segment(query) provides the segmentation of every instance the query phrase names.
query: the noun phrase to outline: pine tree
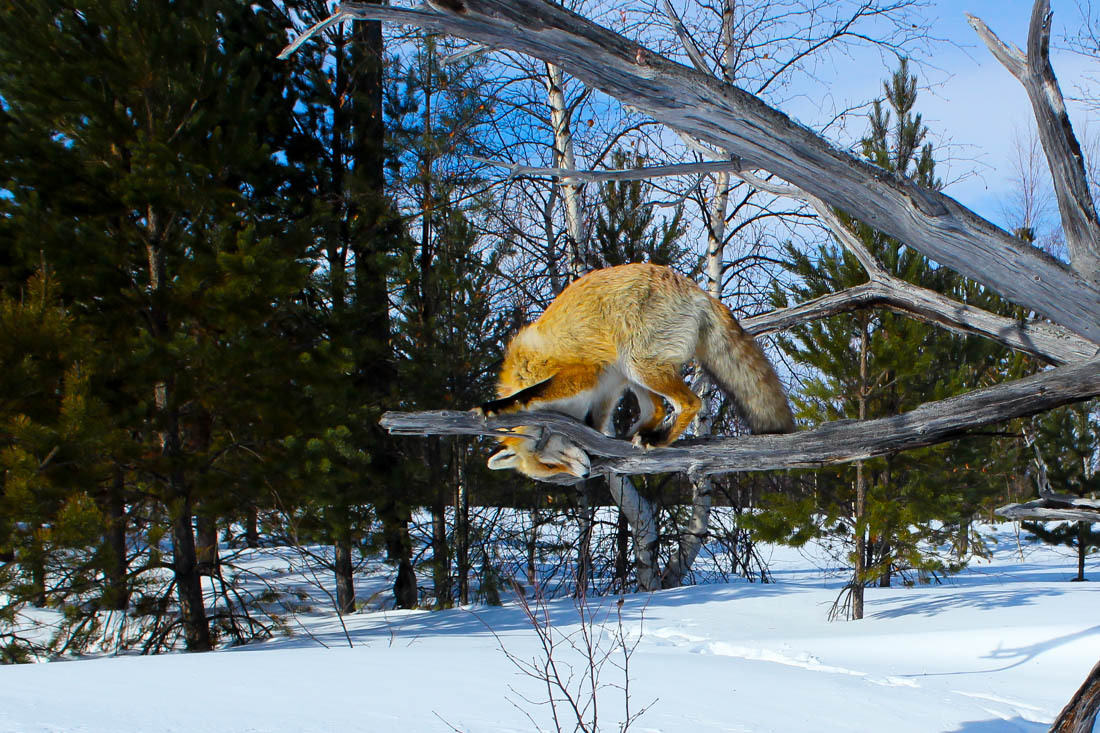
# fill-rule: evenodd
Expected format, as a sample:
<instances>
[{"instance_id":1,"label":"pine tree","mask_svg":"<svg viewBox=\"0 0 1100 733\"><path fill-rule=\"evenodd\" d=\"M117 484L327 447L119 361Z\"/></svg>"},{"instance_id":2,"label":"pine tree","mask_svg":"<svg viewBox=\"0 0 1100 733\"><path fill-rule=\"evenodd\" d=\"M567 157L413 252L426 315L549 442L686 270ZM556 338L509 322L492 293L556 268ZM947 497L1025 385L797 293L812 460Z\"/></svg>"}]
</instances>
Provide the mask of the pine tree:
<instances>
[{"instance_id":1,"label":"pine tree","mask_svg":"<svg viewBox=\"0 0 1100 733\"><path fill-rule=\"evenodd\" d=\"M98 356L89 371L111 418L104 424L131 437L110 456L113 467L102 479L111 489L88 485L89 496L113 495L100 506L104 514L122 522L127 494L153 498L147 508L151 541L165 528L172 540L174 584L182 632L188 649L201 650L212 646L192 521L197 511L213 518L228 488L211 477L243 449L271 446L291 378L279 369L293 348L278 342L269 326L302 285L301 245L268 203L286 179L279 158L295 102L285 91L285 66L274 59L284 38L270 4L207 0L183 8L176 3L93 0L79 3L19 3L0 8L0 76L5 104L0 120L0 165L9 197L1 198L5 235L12 244L6 289L42 261L60 277L66 309L94 334Z\"/></svg>"},{"instance_id":2,"label":"pine tree","mask_svg":"<svg viewBox=\"0 0 1100 733\"><path fill-rule=\"evenodd\" d=\"M310 232L313 274L303 295L306 305L298 337L310 344L308 414L287 440L295 488L282 497L283 510L302 521L296 527L333 546L337 609L343 614L354 610L353 549L373 544L372 523L379 519L389 561L396 567L394 597L397 607L414 608L418 597L408 527L410 509L403 498L393 442L377 425L379 414L396 400L396 379L389 300L393 269L402 238L401 224L390 195L383 109L384 47L380 22L347 22L334 26L317 42L304 45L290 60L297 105L294 114L298 130L286 154L294 171L291 188L283 199L290 207L290 215ZM330 15L329 3L312 0L285 3L300 29Z\"/></svg>"},{"instance_id":3,"label":"pine tree","mask_svg":"<svg viewBox=\"0 0 1100 733\"><path fill-rule=\"evenodd\" d=\"M649 186L642 179L605 182L599 189L599 204L595 210L595 218L588 255L595 260L584 262L586 269L641 262L673 266L681 264L687 251L679 241L685 231L682 222L683 208L677 205L671 218L657 220L656 207L648 200ZM645 165L645 157L638 155L631 156L619 148L612 155L611 168L620 169L629 166L640 168Z\"/></svg>"},{"instance_id":4,"label":"pine tree","mask_svg":"<svg viewBox=\"0 0 1100 733\"><path fill-rule=\"evenodd\" d=\"M478 152L478 133L488 114L479 90L481 63L477 58L444 65L438 39L424 36L391 88L387 106L393 119L392 147L402 152L395 159L395 184L403 201L416 213L410 223L407 246L398 268L399 321L396 329L399 352L399 382L405 404L423 409L447 403L462 408L479 403L489 391L502 337L499 319L492 318L490 305L502 244L491 244L476 225L489 201L479 190L483 184L464 156ZM470 488L482 470L466 441L439 438L406 442L402 451L410 458L410 495L427 507L431 517L431 564L436 607L445 607L468 598L466 579L469 573L467 516ZM448 530L447 507L454 507L455 524L453 533ZM453 584L453 559L457 561L458 585Z\"/></svg>"},{"instance_id":5,"label":"pine tree","mask_svg":"<svg viewBox=\"0 0 1100 733\"><path fill-rule=\"evenodd\" d=\"M945 568L943 559L922 549L945 539L939 520L957 517L963 500L944 487L960 481L960 476L945 478L935 466L956 466L969 445L933 446L817 473L817 505L804 498L770 497L772 516L757 522L768 535L802 541L816 533L832 534L845 543L854 574L845 603L853 618L862 618L863 586L874 579L887 586L895 570L927 572ZM837 419L866 419L901 414L928 400L946 397L975 386L976 375L966 369L960 353L972 347L967 339L893 312L864 310L851 315L831 317L800 328L778 342L793 359L816 370L792 399L799 417L810 425ZM870 131L862 144L864 157L892 174L906 177L927 188L939 188L932 150L920 114L914 112L916 83L905 60L884 87L886 102L875 102L870 117ZM789 269L800 281L791 290L799 302L865 282L867 275L854 256L830 242L809 254L788 246ZM958 283L944 268L938 268L915 251L850 217L842 217L846 225L892 276L944 293L956 288ZM776 305L786 305L787 299L777 288Z\"/></svg>"},{"instance_id":6,"label":"pine tree","mask_svg":"<svg viewBox=\"0 0 1100 733\"><path fill-rule=\"evenodd\" d=\"M1038 426L1036 440L1046 468L1046 478L1053 492L1083 497L1100 495L1100 475L1096 463L1100 445L1100 419L1097 412L1097 404L1094 400L1049 412L1036 419ZM1087 521L1045 523L1023 522L1024 528L1044 543L1076 548L1077 570L1076 581L1086 581L1084 570L1087 555L1100 547L1100 532Z\"/></svg>"}]
</instances>

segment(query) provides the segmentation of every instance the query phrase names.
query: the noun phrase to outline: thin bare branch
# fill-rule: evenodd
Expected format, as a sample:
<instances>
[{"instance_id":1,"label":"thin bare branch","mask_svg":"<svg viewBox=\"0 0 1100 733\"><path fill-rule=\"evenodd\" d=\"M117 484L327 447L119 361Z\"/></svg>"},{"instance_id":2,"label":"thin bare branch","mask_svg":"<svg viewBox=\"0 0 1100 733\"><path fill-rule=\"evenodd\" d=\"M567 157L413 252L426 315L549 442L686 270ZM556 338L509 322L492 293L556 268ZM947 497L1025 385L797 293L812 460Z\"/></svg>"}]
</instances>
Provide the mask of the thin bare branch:
<instances>
[{"instance_id":1,"label":"thin bare branch","mask_svg":"<svg viewBox=\"0 0 1100 733\"><path fill-rule=\"evenodd\" d=\"M698 48L669 1L663 0L665 13L671 22L675 32L690 59L697 70L704 74L710 75L711 71Z\"/></svg>"},{"instance_id":2,"label":"thin bare branch","mask_svg":"<svg viewBox=\"0 0 1100 733\"><path fill-rule=\"evenodd\" d=\"M728 161L720 161L651 166L631 169L581 170L553 167L537 167L499 161L473 156L467 156L472 160L489 165L508 169L510 178L525 176L545 176L557 178L566 181L571 179L598 182L615 181L643 180L652 178L711 173L730 170L735 164Z\"/></svg>"}]
</instances>

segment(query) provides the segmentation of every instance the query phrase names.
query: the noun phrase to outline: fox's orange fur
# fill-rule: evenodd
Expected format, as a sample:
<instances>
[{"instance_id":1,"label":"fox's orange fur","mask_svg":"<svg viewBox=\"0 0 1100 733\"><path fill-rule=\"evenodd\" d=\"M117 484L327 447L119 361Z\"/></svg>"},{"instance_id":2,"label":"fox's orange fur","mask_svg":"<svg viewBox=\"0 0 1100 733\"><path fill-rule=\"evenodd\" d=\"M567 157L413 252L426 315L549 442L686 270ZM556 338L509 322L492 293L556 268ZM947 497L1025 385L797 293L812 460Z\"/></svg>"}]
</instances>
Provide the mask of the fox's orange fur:
<instances>
[{"instance_id":1,"label":"fox's orange fur","mask_svg":"<svg viewBox=\"0 0 1100 733\"><path fill-rule=\"evenodd\" d=\"M754 432L790 432L794 423L787 399L775 371L754 339L743 331L728 309L689 279L663 266L631 264L591 272L566 288L537 320L520 331L508 346L498 382L498 399L480 406L485 415L541 409L567 414L607 433L615 406L627 388L637 394L641 415L627 433L639 446L667 445L679 437L695 417L702 403L681 378L682 365L695 357L736 404ZM531 438L515 437L501 438L504 447L489 459L490 468L513 468L538 479L564 473L583 478L590 468L586 454L568 441L555 436L538 444ZM673 407L666 419L662 397ZM537 434L537 430L520 429L520 433Z\"/></svg>"}]
</instances>

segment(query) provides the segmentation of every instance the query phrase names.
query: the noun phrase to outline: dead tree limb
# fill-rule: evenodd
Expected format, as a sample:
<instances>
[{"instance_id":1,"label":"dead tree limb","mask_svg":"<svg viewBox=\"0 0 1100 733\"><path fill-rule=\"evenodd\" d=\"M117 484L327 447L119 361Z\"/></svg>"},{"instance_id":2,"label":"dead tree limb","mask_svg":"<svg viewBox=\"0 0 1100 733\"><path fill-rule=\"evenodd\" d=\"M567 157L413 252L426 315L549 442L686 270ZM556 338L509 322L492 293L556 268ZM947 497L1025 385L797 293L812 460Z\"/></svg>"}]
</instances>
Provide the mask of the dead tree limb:
<instances>
[{"instance_id":1,"label":"dead tree limb","mask_svg":"<svg viewBox=\"0 0 1100 733\"><path fill-rule=\"evenodd\" d=\"M889 281L875 280L793 306L742 320L741 325L756 337L793 327L814 319L871 307L881 307L963 334L983 336L1012 349L1026 353L1053 364L1064 364L1083 361L1097 354L1097 346L1063 328L1041 321L1021 322L961 303L934 292L891 277Z\"/></svg>"},{"instance_id":2,"label":"dead tree limb","mask_svg":"<svg viewBox=\"0 0 1100 733\"><path fill-rule=\"evenodd\" d=\"M866 421L842 420L793 434L714 439L701 442L685 441L670 447L643 451L626 442L607 437L568 417L556 413L532 412L484 419L471 412L444 411L409 413L387 412L380 423L393 434L449 434L508 435L511 428L534 425L561 434L595 457L592 462L593 473L647 474L679 471L709 474L743 471L817 467L863 459L941 442L965 435L968 430L1041 412L1100 394L1100 359L1093 359L925 405L905 414Z\"/></svg>"},{"instance_id":3,"label":"dead tree limb","mask_svg":"<svg viewBox=\"0 0 1100 733\"><path fill-rule=\"evenodd\" d=\"M1096 343L1100 343L1100 288L1065 266L980 217L942 193L926 190L842 151L744 91L665 58L546 0L447 0L444 10L411 10L351 3L342 4L338 12L358 18L399 22L457 35L489 46L512 49L561 66L577 78L672 127L740 157L746 168L764 169L834 207L844 210L935 260Z\"/></svg>"},{"instance_id":4,"label":"dead tree limb","mask_svg":"<svg viewBox=\"0 0 1100 733\"><path fill-rule=\"evenodd\" d=\"M997 516L1016 521L1024 520L1045 521L1077 521L1100 522L1100 501L1091 499L1075 498L1067 502L1042 498L1031 502L1009 504L994 511Z\"/></svg>"},{"instance_id":5,"label":"dead tree limb","mask_svg":"<svg viewBox=\"0 0 1100 733\"><path fill-rule=\"evenodd\" d=\"M1050 62L1049 53L1052 12L1048 0L1037 0L1033 6L1026 53L1001 41L982 20L967 14L970 23L992 53L1023 85L1031 103L1042 145L1049 163L1071 261L1075 270L1094 284L1100 284L1100 226L1085 172L1083 153L1070 123L1061 91Z\"/></svg>"},{"instance_id":6,"label":"dead tree limb","mask_svg":"<svg viewBox=\"0 0 1100 733\"><path fill-rule=\"evenodd\" d=\"M1100 710L1100 661L1092 669L1079 689L1057 718L1051 728L1051 733L1092 733L1098 710Z\"/></svg>"}]
</instances>

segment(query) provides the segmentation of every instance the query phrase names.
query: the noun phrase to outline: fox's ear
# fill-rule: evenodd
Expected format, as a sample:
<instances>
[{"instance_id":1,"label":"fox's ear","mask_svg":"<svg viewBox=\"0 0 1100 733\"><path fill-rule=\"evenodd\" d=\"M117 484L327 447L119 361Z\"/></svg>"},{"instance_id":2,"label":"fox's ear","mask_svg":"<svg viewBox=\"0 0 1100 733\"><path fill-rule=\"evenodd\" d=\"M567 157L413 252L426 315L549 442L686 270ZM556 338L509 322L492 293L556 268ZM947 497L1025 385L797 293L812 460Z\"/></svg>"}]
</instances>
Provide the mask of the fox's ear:
<instances>
[{"instance_id":1,"label":"fox's ear","mask_svg":"<svg viewBox=\"0 0 1100 733\"><path fill-rule=\"evenodd\" d=\"M519 464L519 459L516 453L508 448L504 448L491 456L487 463L488 467L493 470L500 470L516 468Z\"/></svg>"}]
</instances>

